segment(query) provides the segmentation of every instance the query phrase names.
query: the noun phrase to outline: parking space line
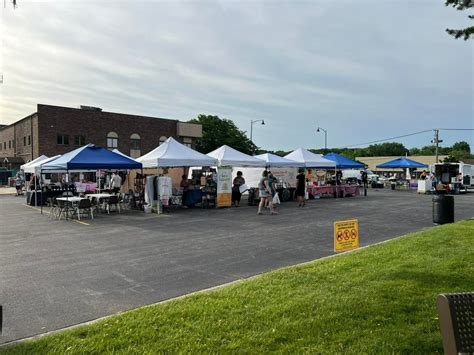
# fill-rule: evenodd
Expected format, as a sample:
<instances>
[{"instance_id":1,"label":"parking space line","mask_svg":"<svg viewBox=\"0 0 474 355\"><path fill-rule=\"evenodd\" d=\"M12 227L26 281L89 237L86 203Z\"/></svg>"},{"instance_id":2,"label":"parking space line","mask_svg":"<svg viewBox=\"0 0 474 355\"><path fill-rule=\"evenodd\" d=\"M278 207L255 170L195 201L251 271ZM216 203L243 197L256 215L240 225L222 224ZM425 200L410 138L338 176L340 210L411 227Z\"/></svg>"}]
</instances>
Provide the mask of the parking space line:
<instances>
[{"instance_id":1,"label":"parking space line","mask_svg":"<svg viewBox=\"0 0 474 355\"><path fill-rule=\"evenodd\" d=\"M41 209L27 204L22 204L25 206L33 209L39 211L41 211Z\"/></svg>"},{"instance_id":2,"label":"parking space line","mask_svg":"<svg viewBox=\"0 0 474 355\"><path fill-rule=\"evenodd\" d=\"M91 224L82 221L76 220L72 220L80 224L86 225L88 226Z\"/></svg>"}]
</instances>

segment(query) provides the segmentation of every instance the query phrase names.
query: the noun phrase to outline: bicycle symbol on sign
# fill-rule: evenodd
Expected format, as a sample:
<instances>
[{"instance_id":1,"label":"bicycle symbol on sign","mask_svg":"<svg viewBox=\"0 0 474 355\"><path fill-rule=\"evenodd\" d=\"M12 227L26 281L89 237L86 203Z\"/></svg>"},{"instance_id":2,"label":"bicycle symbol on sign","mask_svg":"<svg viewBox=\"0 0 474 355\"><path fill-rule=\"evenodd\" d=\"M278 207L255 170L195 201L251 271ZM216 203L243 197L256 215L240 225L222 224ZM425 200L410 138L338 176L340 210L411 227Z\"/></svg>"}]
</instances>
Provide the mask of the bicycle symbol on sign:
<instances>
[{"instance_id":1,"label":"bicycle symbol on sign","mask_svg":"<svg viewBox=\"0 0 474 355\"><path fill-rule=\"evenodd\" d=\"M351 237L351 239L356 239L357 235L356 230L354 229L352 229L350 233Z\"/></svg>"}]
</instances>

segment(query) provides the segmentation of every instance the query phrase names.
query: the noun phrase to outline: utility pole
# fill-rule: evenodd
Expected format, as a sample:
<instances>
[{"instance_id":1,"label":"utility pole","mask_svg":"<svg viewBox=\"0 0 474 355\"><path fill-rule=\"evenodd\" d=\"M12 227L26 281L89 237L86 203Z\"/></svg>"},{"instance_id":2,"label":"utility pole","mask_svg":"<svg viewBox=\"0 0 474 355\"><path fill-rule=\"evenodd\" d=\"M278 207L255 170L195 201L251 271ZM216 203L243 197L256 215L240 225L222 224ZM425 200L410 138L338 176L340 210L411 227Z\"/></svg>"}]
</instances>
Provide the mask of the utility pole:
<instances>
[{"instance_id":1,"label":"utility pole","mask_svg":"<svg viewBox=\"0 0 474 355\"><path fill-rule=\"evenodd\" d=\"M439 129L434 129L434 139L430 142L434 144L435 144L435 147L436 163L440 162L438 160L439 143L443 142L443 140L440 140L439 137Z\"/></svg>"}]
</instances>

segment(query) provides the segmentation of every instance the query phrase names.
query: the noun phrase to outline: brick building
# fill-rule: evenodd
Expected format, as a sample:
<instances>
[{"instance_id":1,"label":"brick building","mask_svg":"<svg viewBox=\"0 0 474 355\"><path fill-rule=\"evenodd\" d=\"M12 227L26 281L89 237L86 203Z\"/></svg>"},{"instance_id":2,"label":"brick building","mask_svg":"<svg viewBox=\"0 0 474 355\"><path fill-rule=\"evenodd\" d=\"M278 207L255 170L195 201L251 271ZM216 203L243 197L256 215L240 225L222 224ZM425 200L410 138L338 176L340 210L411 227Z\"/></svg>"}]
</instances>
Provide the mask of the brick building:
<instances>
[{"instance_id":1,"label":"brick building","mask_svg":"<svg viewBox=\"0 0 474 355\"><path fill-rule=\"evenodd\" d=\"M135 157L139 157L155 148L170 136L191 147L194 145L195 139L202 136L202 125L187 123L169 119L132 115L119 113L105 112L99 108L84 106L80 108L72 108L38 104L36 112L10 125L0 128L0 162L7 158L22 158L25 163L41 155L51 156L63 154L86 144L91 143L110 149L116 148L125 154Z\"/></svg>"}]
</instances>

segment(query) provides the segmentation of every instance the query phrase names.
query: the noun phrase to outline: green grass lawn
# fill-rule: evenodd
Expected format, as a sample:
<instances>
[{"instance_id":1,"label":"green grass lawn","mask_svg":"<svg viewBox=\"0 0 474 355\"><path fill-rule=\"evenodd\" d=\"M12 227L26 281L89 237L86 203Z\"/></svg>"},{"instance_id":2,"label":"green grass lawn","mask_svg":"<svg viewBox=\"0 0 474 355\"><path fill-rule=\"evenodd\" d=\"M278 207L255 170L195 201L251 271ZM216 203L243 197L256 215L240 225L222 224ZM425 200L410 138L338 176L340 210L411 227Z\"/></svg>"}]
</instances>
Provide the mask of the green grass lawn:
<instances>
[{"instance_id":1,"label":"green grass lawn","mask_svg":"<svg viewBox=\"0 0 474 355\"><path fill-rule=\"evenodd\" d=\"M6 353L95 353L110 352L133 353L180 352L256 353L261 352L302 353L405 353L410 354L443 353L435 303L437 295L444 292L474 291L474 220L434 228L392 241L333 258L329 258L303 265L281 269L232 286L121 314L102 321L0 350Z\"/></svg>"}]
</instances>

